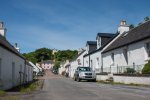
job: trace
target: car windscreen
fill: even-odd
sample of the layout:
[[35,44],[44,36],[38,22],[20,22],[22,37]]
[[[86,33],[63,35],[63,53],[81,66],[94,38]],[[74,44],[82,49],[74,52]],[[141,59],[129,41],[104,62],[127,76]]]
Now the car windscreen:
[[90,71],[92,70],[88,67],[81,67],[80,66],[79,71]]

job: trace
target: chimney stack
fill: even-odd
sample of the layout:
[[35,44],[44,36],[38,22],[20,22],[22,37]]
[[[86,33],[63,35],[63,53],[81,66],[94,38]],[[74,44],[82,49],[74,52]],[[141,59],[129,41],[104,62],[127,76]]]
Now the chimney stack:
[[20,48],[19,48],[17,43],[15,43],[15,46],[14,46],[17,51],[20,52]]
[[121,20],[120,25],[121,26],[126,26],[127,25],[125,20]]
[[2,22],[0,22],[0,35],[4,37],[6,37],[6,28],[4,27],[4,23]]
[[129,31],[129,27],[126,22],[125,20],[121,20],[120,25],[118,28],[118,32],[121,34],[125,32]]

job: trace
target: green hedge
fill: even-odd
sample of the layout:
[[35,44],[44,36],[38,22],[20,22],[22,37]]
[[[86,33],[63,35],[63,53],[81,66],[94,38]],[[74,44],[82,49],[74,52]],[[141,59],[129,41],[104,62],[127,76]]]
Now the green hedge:
[[150,61],[148,61],[148,63],[144,65],[144,68],[142,70],[142,74],[150,74]]

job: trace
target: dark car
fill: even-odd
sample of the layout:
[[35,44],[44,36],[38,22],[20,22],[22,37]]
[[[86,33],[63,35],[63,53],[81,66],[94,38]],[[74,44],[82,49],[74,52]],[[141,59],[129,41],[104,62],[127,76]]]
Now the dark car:
[[39,76],[44,76],[44,73],[42,72],[40,72],[36,75]]

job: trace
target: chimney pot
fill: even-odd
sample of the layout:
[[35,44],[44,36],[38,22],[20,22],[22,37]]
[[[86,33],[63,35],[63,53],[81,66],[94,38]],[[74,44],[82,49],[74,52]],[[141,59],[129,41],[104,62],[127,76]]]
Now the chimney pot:
[[121,26],[126,26],[127,24],[125,20],[121,20],[120,25]]

